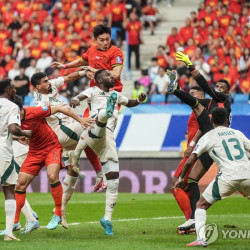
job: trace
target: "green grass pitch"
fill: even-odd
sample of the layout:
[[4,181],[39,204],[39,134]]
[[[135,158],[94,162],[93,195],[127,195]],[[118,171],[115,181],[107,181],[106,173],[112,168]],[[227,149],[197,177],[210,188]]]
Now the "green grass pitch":
[[[112,249],[186,249],[185,245],[195,239],[196,235],[178,235],[176,232],[176,227],[185,221],[184,217],[171,194],[134,194],[120,193],[118,200],[113,216],[113,221],[114,236],[105,236],[104,231],[99,222],[104,213],[105,199],[105,193],[99,193],[87,194],[77,193],[73,195],[67,209],[67,220],[69,224],[76,223],[70,226],[68,231],[61,226],[52,231],[48,230],[44,227],[34,231],[30,234],[21,234],[21,232],[16,232],[16,236],[20,238],[22,242],[5,242],[0,238],[0,249],[13,249],[17,250],[38,249]],[[223,239],[221,231],[225,225],[233,225],[240,229],[250,230],[250,201],[237,194],[213,205],[208,211],[207,223],[216,223],[219,228],[219,237],[216,242],[208,246],[209,249],[250,249],[250,238],[246,239]],[[31,193],[26,195],[33,209],[38,213],[41,226],[46,226],[52,216],[53,202],[50,194]],[[0,229],[4,229],[5,225],[4,202],[4,198],[1,193],[0,216]],[[23,227],[25,223],[23,215],[21,215],[21,223]]]

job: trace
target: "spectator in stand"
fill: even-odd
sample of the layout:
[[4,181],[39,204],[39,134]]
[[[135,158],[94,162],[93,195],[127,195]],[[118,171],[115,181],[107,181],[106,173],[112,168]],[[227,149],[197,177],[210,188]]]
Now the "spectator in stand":
[[250,66],[249,68],[250,64],[250,51],[249,47],[246,47],[243,52],[243,55],[240,57],[238,69],[239,71],[248,70],[249,70]]
[[211,25],[213,22],[213,21],[216,17],[216,13],[214,13],[211,6],[209,5],[207,5],[206,8],[205,12],[205,16],[202,18],[205,19],[206,25],[207,26]]
[[[134,88],[132,90],[132,99],[137,99],[143,91],[144,94],[145,92],[144,86],[143,86],[137,81],[135,81],[134,84]],[[146,99],[142,102],[145,103],[147,102],[147,99]]]
[[186,18],[185,22],[185,26],[182,27],[179,32],[179,39],[180,39],[179,41],[181,45],[186,45],[189,38],[192,38],[193,32],[193,27],[191,25],[191,20],[190,18]]
[[150,95],[155,94],[166,94],[166,91],[169,83],[169,79],[165,72],[165,69],[163,67],[159,67],[158,76],[157,74],[156,78],[155,78],[150,91]]
[[226,5],[223,5],[221,11],[221,16],[219,18],[219,22],[222,29],[223,31],[224,29],[225,33],[229,25],[230,21],[232,18],[233,17],[229,14],[228,13],[228,9]]
[[194,11],[192,11],[190,12],[191,24],[194,28],[195,27],[197,26],[197,20],[198,22],[197,13]]
[[211,72],[209,64],[206,62],[205,61],[203,56],[200,56],[198,60],[195,64],[196,68],[200,73],[201,74],[203,75],[207,82],[211,84],[211,75],[210,71]]
[[2,47],[1,45],[0,56],[3,57],[8,54],[8,55],[12,55],[13,49],[10,45],[10,41],[7,39],[6,38],[3,42],[3,43]]
[[244,70],[240,72],[239,87],[239,89],[240,93],[245,94],[250,94],[250,80],[248,76],[248,71],[246,70]]
[[37,68],[36,67],[36,63],[37,63],[35,59],[32,59],[30,62],[30,66],[25,69],[25,74],[30,80],[32,76],[32,75],[37,72],[38,72]]
[[148,90],[152,89],[151,88],[151,83],[150,76],[148,74],[148,70],[141,70],[141,75],[138,81],[144,88],[148,94]]
[[176,42],[180,42],[179,41],[178,31],[176,27],[174,27],[171,29],[171,33],[167,38],[165,47],[168,52],[171,53],[174,51],[175,53],[175,48],[174,46]]
[[124,25],[126,21],[126,10],[125,3],[122,3],[121,0],[113,0],[109,8],[108,21],[108,26],[112,28],[112,32],[116,33],[116,34],[121,41],[125,40],[125,34]]
[[15,62],[12,69],[10,71],[9,69],[8,76],[9,78],[13,80],[16,76],[20,75],[20,71],[19,64],[18,62]]
[[184,53],[188,55],[189,57],[193,57],[195,49],[196,49],[196,46],[193,38],[189,38],[187,44],[187,45],[184,50]]
[[14,80],[14,85],[16,89],[16,94],[21,97],[22,97],[23,101],[24,101],[25,96],[29,93],[29,78],[24,74],[25,70],[24,68],[20,68],[20,74],[15,77]]
[[158,60],[158,62],[159,66],[160,66],[166,69],[168,64],[167,62],[168,60],[167,55],[165,49],[165,47],[161,45],[159,45],[157,49],[157,52],[155,56]]
[[150,83],[153,83],[158,73],[159,69],[158,58],[154,57],[152,58],[151,59],[151,65],[148,69],[148,73],[150,78]]
[[41,54],[41,59],[40,57],[37,61],[36,68],[38,68],[41,72],[45,72],[45,69],[49,68],[53,60],[48,51],[47,50],[43,50]]
[[129,17],[129,21],[125,24],[125,27],[128,33],[128,42],[129,48],[128,63],[128,67],[130,70],[131,66],[131,57],[133,51],[135,54],[136,69],[139,70],[140,68],[140,43],[143,43],[143,37],[142,33],[141,26],[140,22],[139,22],[136,14],[132,12]]
[[15,63],[15,60],[9,55],[5,55],[5,56],[1,63],[1,66],[3,66],[5,71],[8,72],[12,69]]
[[30,66],[30,63],[32,59],[33,59],[35,58],[31,56],[30,49],[26,48],[28,49],[24,49],[24,57],[20,62],[20,67],[24,68],[28,68],[26,67]]
[[143,6],[142,12],[143,14],[141,18],[142,24],[142,26],[144,26],[146,21],[149,24],[151,32],[151,35],[154,35],[154,28],[157,20],[156,15],[159,11],[157,7],[154,5],[152,0],[148,0],[147,3],[147,4],[144,8]]

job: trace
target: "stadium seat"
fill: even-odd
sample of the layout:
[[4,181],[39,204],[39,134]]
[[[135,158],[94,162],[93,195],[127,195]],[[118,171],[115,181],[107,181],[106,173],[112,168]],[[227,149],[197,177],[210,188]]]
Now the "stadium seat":
[[167,99],[167,103],[176,103],[174,104],[178,103],[181,103],[181,100],[177,97],[174,95],[168,95]]
[[151,104],[164,104],[165,102],[165,95],[157,94],[153,94],[151,97]]
[[234,103],[248,103],[249,99],[249,95],[247,94],[235,94],[234,99]]

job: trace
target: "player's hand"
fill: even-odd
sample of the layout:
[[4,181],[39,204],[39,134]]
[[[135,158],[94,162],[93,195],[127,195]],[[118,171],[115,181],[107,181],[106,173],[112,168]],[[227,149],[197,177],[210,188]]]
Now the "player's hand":
[[32,130],[23,130],[24,134],[25,137],[30,138],[31,138],[32,134]]
[[70,104],[71,107],[75,108],[75,107],[80,105],[80,100],[76,97],[75,97],[71,99]]
[[192,154],[193,148],[194,147],[188,146],[189,147],[185,150],[184,155],[185,158],[190,158],[188,157]]
[[188,56],[181,52],[176,52],[176,60],[179,61],[183,62],[187,67],[191,66],[193,65]]
[[81,67],[83,70],[87,70],[93,72],[94,73],[98,71],[98,69],[96,69],[90,66],[85,66]]
[[81,124],[84,129],[86,129],[90,127],[93,128],[93,124],[95,123],[95,119],[91,118],[87,117],[89,118],[81,118],[80,124]]
[[182,183],[179,179],[175,182],[174,187],[175,193],[177,188],[181,183]]
[[146,95],[145,93],[141,93],[138,98],[139,101],[141,102],[145,101],[147,96]]
[[18,137],[17,141],[22,144],[24,145],[28,145],[30,141],[30,139],[29,138],[25,136],[20,136],[22,137]]
[[94,74],[96,73],[91,72],[93,71],[87,70],[86,72],[86,76],[91,79],[94,79]]
[[65,68],[65,65],[59,62],[53,62],[51,65],[52,68],[56,68],[63,69]]

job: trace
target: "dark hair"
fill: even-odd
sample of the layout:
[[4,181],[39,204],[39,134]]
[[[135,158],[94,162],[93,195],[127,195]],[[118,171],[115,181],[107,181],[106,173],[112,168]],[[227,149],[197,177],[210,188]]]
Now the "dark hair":
[[194,86],[189,89],[192,90],[193,89],[203,93],[205,96],[205,92],[200,86],[196,85],[198,86]]
[[9,78],[5,79],[1,81],[0,82],[0,95],[2,95],[7,91],[5,90],[11,86],[11,79],[7,79]]
[[22,98],[16,95],[15,96],[13,102],[18,106],[21,111],[23,108],[23,103]]
[[217,107],[211,110],[213,111],[211,111],[213,122],[217,125],[221,125],[225,124],[226,121],[228,116],[227,115],[227,111],[223,108]]
[[102,76],[103,72],[107,71],[105,70],[107,69],[102,69],[98,70],[95,74],[94,78],[96,83],[98,83],[98,82]]
[[40,84],[41,79],[48,76],[47,75],[47,74],[43,72],[36,72],[38,73],[34,73],[31,78],[31,84],[36,88],[37,85]]
[[158,61],[158,58],[157,57],[153,57],[152,59],[151,57],[151,61]]
[[225,83],[227,86],[228,90],[230,90],[230,85],[226,79],[221,79],[217,81],[217,83],[220,82]]
[[102,25],[98,25],[94,27],[93,34],[93,35],[96,40],[98,36],[103,34],[107,34],[111,35],[111,29],[109,27]]

